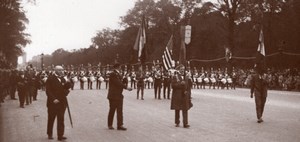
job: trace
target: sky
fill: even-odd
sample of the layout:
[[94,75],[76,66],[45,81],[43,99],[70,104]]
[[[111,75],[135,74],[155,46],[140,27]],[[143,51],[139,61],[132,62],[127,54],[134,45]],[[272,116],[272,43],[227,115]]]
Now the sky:
[[[24,0],[24,8],[29,22],[26,27],[27,27],[25,32],[30,34],[31,44],[28,44],[24,49],[27,55],[27,61],[31,60],[33,56],[44,54],[50,54],[61,47],[65,50],[68,50],[84,48],[88,48],[91,44],[91,39],[95,36],[97,32],[105,28],[117,29],[121,28],[119,24],[121,16],[125,16],[129,9],[132,9],[136,0],[36,0],[35,4],[25,3],[29,0]],[[217,1],[215,0],[203,0],[206,1]]]
[[43,54],[50,54],[61,47],[67,50],[86,48],[91,44],[91,38],[95,36],[97,32],[104,28],[119,29],[120,17],[126,15],[128,10],[134,7],[135,0],[36,0],[36,4],[24,4],[24,8],[29,22],[27,25],[26,33],[30,33],[31,44],[27,45],[24,49],[27,55],[27,62],[34,56]]

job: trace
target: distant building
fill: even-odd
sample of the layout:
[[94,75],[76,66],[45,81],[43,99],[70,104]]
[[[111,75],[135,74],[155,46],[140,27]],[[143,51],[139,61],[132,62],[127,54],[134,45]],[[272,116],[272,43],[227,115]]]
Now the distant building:
[[27,53],[25,52],[24,51],[22,56],[23,62],[21,63],[25,65],[27,61]]

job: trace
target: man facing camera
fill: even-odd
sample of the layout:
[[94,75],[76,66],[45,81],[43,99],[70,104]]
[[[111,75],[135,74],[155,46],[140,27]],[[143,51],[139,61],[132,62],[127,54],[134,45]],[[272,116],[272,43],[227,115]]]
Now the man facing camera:
[[120,69],[120,64],[116,63],[113,67],[113,71],[109,74],[109,86],[107,98],[109,101],[110,109],[109,107],[108,122],[108,128],[112,130],[113,129],[114,129],[112,125],[113,125],[113,120],[115,112],[116,110],[117,112],[117,129],[120,130],[128,130],[124,127],[123,126],[123,99],[124,97],[122,93],[124,88],[125,89],[130,91],[132,90],[131,88],[127,88],[127,85],[124,85],[122,82],[122,77],[120,73],[121,67]]
[[64,74],[64,70],[62,66],[56,66],[54,69],[54,73],[48,77],[46,84],[47,105],[48,109],[48,120],[47,129],[48,139],[53,139],[53,126],[56,116],[57,118],[57,131],[58,139],[59,141],[67,139],[64,135],[64,115],[67,105],[67,96],[69,92],[69,89],[71,86],[70,82],[68,82],[63,78]]

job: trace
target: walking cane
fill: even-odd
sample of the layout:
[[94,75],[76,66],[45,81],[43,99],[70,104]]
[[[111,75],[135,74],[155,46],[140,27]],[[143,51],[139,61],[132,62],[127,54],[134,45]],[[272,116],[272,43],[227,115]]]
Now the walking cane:
[[68,113],[71,125],[72,129],[73,128],[73,124],[71,115],[70,108],[68,102],[68,100],[66,100]]

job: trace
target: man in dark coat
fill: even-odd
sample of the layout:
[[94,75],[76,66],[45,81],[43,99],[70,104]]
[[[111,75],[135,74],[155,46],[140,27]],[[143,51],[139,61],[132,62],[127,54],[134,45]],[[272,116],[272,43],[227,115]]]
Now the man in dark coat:
[[71,87],[70,83],[66,81],[63,77],[64,74],[62,66],[56,66],[54,69],[54,73],[48,77],[46,84],[47,105],[48,109],[48,122],[47,129],[48,139],[53,139],[53,126],[55,118],[57,117],[57,130],[58,140],[63,140],[67,139],[64,135],[64,115],[67,105],[67,96],[69,92],[69,88]]
[[122,93],[124,88],[130,91],[133,89],[129,88],[122,83],[122,77],[120,73],[120,64],[116,63],[113,67],[113,72],[109,74],[109,86],[107,98],[109,100],[110,110],[109,108],[108,121],[108,128],[110,129],[114,129],[112,125],[113,125],[113,120],[115,112],[116,110],[117,112],[117,129],[120,130],[128,130],[124,127],[123,126],[123,99],[124,97]]
[[24,71],[20,71],[19,75],[17,77],[17,88],[19,99],[21,109],[22,108],[24,108],[25,97],[28,92],[28,86],[27,88],[28,81],[26,76],[25,75]]
[[262,117],[266,100],[267,96],[267,76],[264,72],[262,68],[258,65],[257,64],[256,69],[255,67],[256,72],[253,76],[252,74],[251,87],[251,93],[250,97],[253,98],[253,93],[255,96],[256,109],[257,119],[258,119],[257,122],[259,123],[263,122],[263,121]]
[[184,78],[184,67],[185,66],[181,65],[179,67],[180,72],[176,72],[172,79],[171,86],[172,84],[173,93],[172,91],[171,106],[171,110],[175,110],[175,121],[176,127],[179,127],[180,119],[180,109],[182,112],[183,120],[183,124],[184,128],[188,128],[191,126],[189,125],[188,124],[188,110],[192,107],[191,98],[191,92],[192,82],[190,77],[189,76],[185,76]]

